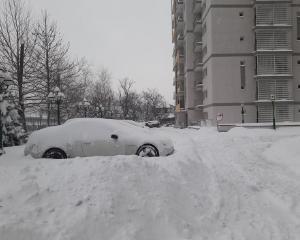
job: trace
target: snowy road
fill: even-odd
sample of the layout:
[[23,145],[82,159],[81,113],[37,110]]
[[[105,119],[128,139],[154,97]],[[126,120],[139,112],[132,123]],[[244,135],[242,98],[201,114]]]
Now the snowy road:
[[210,240],[300,240],[300,130],[290,129],[279,130],[275,133],[270,130],[234,130],[228,133],[219,133],[209,128],[198,131],[166,128],[157,130],[171,137],[175,143],[176,153],[168,157],[152,159],[144,159],[134,156],[101,157],[60,160],[36,160],[22,156],[22,148],[11,148],[6,155],[0,158],[0,240],[133,240],[181,240],[185,239]]

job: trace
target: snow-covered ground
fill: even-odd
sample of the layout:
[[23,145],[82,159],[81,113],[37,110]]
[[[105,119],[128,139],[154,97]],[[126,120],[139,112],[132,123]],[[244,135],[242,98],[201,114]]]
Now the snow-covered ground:
[[163,240],[181,240],[185,239],[206,240],[300,240],[300,129],[294,128],[281,129],[275,132],[271,130],[258,130],[234,129],[227,133],[218,133],[214,128],[204,128],[198,131],[190,129],[184,130],[164,128],[155,130],[173,139],[176,150],[173,156],[150,159],[128,156],[81,158],[62,160],[38,160],[23,156],[23,147],[7,149],[7,155],[0,157],[0,240]]

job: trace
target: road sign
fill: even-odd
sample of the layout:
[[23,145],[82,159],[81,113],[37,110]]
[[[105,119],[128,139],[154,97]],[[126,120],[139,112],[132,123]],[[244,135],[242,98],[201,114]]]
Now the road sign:
[[217,119],[218,123],[220,121],[222,121],[223,117],[223,113],[218,113],[217,115]]

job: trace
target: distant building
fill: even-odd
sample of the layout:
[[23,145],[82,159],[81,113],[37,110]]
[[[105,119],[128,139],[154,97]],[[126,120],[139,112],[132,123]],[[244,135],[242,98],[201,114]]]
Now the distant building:
[[176,125],[181,126],[196,123],[216,123],[217,114],[223,114],[223,123],[237,123],[242,121],[242,110],[243,108],[245,122],[271,122],[273,114],[271,96],[275,96],[275,109],[277,121],[300,121],[300,0],[280,0],[275,1],[255,0],[172,0],[172,21],[174,52],[174,83],[175,89],[174,98],[176,102]]

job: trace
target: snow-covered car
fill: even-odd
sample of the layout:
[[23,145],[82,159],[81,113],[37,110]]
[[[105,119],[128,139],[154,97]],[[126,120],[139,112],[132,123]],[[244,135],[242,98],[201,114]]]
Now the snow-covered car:
[[144,157],[149,157],[166,156],[171,154],[175,151],[171,140],[160,135],[151,129],[139,127],[124,121],[107,119],[72,119],[60,126],[50,127],[34,132],[30,135],[24,151],[24,155],[30,155],[35,158],[56,158],[54,159],[66,158],[96,156],[131,155],[135,154]]
[[150,121],[146,122],[146,124],[145,125],[150,128],[159,128],[160,126],[160,122],[156,120],[154,121]]

